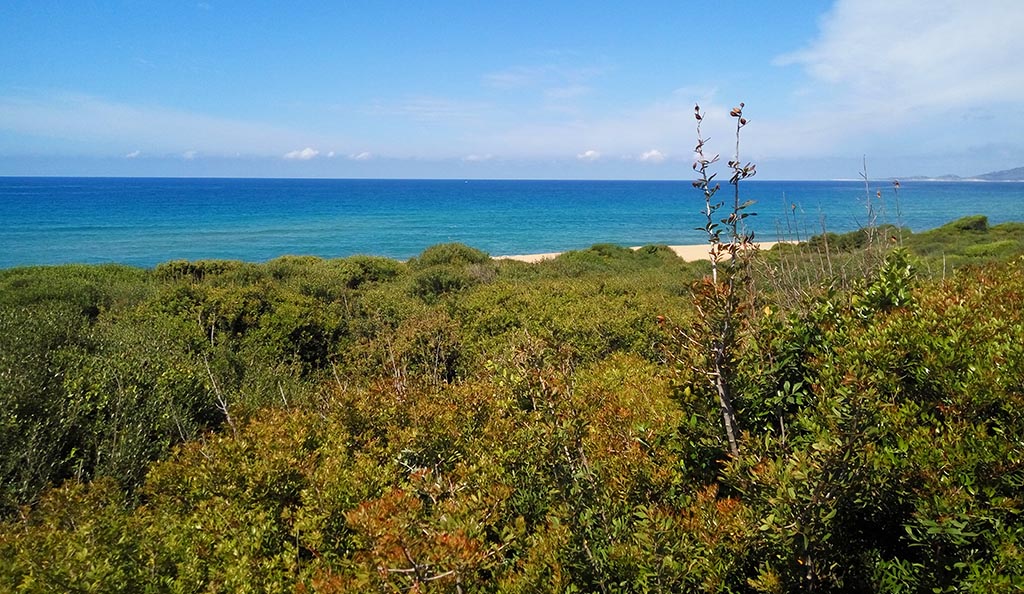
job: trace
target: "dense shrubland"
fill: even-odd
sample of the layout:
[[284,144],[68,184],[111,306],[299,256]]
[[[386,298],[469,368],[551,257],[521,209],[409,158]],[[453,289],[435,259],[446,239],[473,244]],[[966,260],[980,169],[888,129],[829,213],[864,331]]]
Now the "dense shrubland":
[[697,323],[691,287],[709,272],[707,263],[685,264],[662,246],[633,251],[604,244],[534,265],[498,260],[463,245],[434,246],[406,264],[369,256],[335,260],[290,256],[263,264],[173,261],[148,271],[114,266],[29,268],[0,272],[0,590],[138,592],[797,592],[1002,592],[1024,588],[1024,236],[1019,225],[969,219],[926,233],[899,232],[900,249],[873,249],[862,233],[828,236],[761,254],[752,273],[759,290],[735,364],[732,387],[740,433],[738,455],[731,455],[712,385],[703,377],[700,349],[680,334]]

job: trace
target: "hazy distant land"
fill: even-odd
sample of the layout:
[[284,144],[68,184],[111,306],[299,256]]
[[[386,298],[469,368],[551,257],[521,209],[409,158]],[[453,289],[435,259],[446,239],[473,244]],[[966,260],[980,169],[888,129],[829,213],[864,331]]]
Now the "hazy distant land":
[[962,177],[952,174],[948,174],[936,177],[924,176],[910,176],[896,179],[915,181],[963,181],[967,182],[992,181],[1024,182],[1024,167],[1017,167],[1012,169],[990,172],[968,177]]

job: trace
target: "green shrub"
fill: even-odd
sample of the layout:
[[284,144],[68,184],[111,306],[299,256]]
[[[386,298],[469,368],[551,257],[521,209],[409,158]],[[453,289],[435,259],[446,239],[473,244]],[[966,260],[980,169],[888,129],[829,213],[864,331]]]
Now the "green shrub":
[[[912,236],[906,252],[891,252],[860,282],[752,305],[748,338],[737,351],[734,388],[741,447],[731,458],[705,367],[672,337],[694,320],[688,284],[708,268],[682,263],[665,249],[599,246],[537,265],[446,260],[419,268],[376,258],[328,260],[297,258],[162,275],[133,270],[23,269],[0,276],[0,456],[0,591],[189,591],[736,592],[1013,591],[1024,586],[1024,446],[1024,259],[961,269],[942,280],[914,276]],[[956,253],[1011,250],[1021,227],[998,225],[984,231],[957,231]]]
[[431,246],[427,248],[416,258],[410,259],[408,264],[411,268],[419,270],[434,266],[443,265],[461,266],[471,264],[482,264],[490,262],[490,256],[484,252],[460,243],[448,243]]
[[251,266],[239,261],[215,260],[202,260],[196,261],[177,260],[158,264],[153,270],[153,275],[160,281],[174,281],[185,280],[197,283],[203,282],[209,278],[237,272],[242,269]]
[[436,265],[429,268],[420,270],[412,278],[412,293],[428,302],[432,302],[445,295],[459,292],[476,284],[476,280],[463,268],[450,265]]
[[989,243],[978,244],[969,246],[964,249],[964,255],[979,258],[1006,258],[1015,255],[1020,251],[1021,245],[1021,241],[1007,240],[1002,240]]
[[65,378],[68,367],[86,355],[92,347],[93,337],[88,330],[88,321],[75,306],[62,303],[44,302],[28,307],[0,306],[0,516],[9,514],[19,504],[32,501],[45,486],[57,483],[77,472],[75,449],[82,437],[76,430],[77,420],[65,392]]
[[51,267],[34,267],[0,270],[0,305],[30,305],[48,301],[59,302],[74,305],[84,314],[95,319],[101,311],[116,306],[133,304],[145,298],[151,291],[146,270],[118,265],[64,265]]
[[962,218],[947,224],[939,228],[938,231],[975,232],[985,232],[989,230],[988,220],[986,216],[980,215],[975,215]]
[[388,258],[369,256],[352,256],[340,262],[353,271],[348,287],[355,289],[366,283],[380,283],[394,280],[404,271],[404,267],[401,263]]

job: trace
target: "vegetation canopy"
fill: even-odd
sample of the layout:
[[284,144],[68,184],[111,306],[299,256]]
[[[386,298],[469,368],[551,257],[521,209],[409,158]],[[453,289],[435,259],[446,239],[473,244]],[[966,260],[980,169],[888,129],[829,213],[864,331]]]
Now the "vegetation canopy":
[[[363,257],[334,260],[292,256],[265,263],[169,262],[149,271],[111,265],[0,270],[0,588],[12,592],[1007,592],[1024,588],[1024,235],[1019,224],[992,225],[972,217],[923,234],[898,229],[823,236],[735,261],[684,263],[662,245],[632,250],[602,244],[537,264],[493,260],[467,245],[437,245],[407,263]],[[716,376],[712,369],[725,320],[742,321]],[[726,435],[716,381],[725,376],[736,431]]]

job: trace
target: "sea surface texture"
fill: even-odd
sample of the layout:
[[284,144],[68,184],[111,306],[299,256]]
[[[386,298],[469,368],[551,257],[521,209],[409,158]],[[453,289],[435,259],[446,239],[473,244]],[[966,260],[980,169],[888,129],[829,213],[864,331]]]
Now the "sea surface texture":
[[[459,241],[494,255],[538,253],[582,249],[599,242],[626,245],[703,243],[703,196],[689,181],[330,180],[289,179],[0,178],[0,268],[68,263],[119,263],[147,267],[173,259],[232,259],[259,262],[285,255],[313,255],[328,258],[365,254],[404,259],[417,255],[429,245]],[[824,230],[846,232],[869,222],[869,205],[877,223],[898,223],[919,232],[967,215],[986,214],[992,223],[1024,220],[1024,183],[936,182],[905,182],[896,194],[890,182],[855,182],[833,181],[756,181],[741,186],[741,200],[755,200],[748,223],[760,240],[801,239]],[[731,186],[724,185],[716,198],[729,204],[734,199]]]

